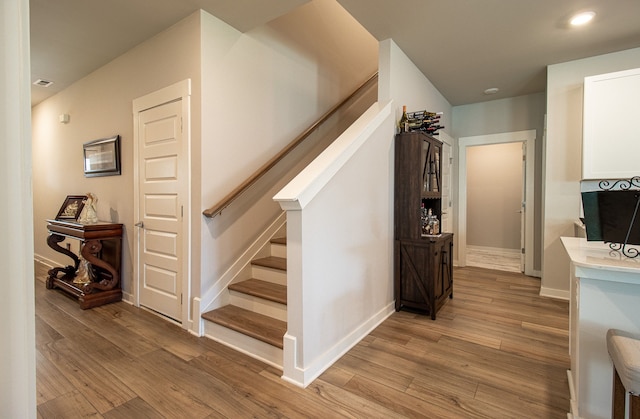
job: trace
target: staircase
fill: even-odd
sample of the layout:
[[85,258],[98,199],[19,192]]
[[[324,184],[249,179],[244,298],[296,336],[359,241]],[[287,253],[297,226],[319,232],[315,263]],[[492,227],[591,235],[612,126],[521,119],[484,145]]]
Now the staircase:
[[202,318],[205,319],[205,335],[215,340],[277,367],[282,368],[283,337],[287,330],[286,245],[286,238],[272,238],[269,245],[270,256],[255,259],[251,261],[251,278],[232,283],[228,286],[229,304],[202,314]]

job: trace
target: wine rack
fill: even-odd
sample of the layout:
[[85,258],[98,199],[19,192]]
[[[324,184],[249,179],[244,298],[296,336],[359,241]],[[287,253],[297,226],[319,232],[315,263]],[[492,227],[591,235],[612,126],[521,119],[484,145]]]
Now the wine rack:
[[453,235],[449,233],[430,235],[422,235],[421,213],[423,204],[440,220],[442,213],[441,168],[442,142],[422,132],[399,133],[395,139],[394,224],[394,288],[396,301],[395,308],[399,310],[404,307],[427,313],[435,320],[437,311],[453,294],[453,274],[452,267]]

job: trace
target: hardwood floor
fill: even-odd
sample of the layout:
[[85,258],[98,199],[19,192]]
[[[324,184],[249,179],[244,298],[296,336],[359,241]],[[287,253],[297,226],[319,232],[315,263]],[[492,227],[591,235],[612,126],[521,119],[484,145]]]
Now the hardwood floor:
[[125,303],[115,303],[83,311],[76,302],[57,291],[47,290],[41,280],[36,280],[37,380],[38,416],[42,418],[72,418],[81,417],[126,418],[318,417],[393,418],[565,418],[570,406],[566,371],[569,367],[568,348],[568,303],[539,297],[539,280],[519,274],[464,267],[454,271],[454,298],[445,304],[434,322],[428,316],[402,311],[394,314],[304,390],[281,380],[279,371],[207,339],[195,337],[154,315]]
[[519,252],[514,252],[505,250],[476,246],[467,246],[466,253],[466,265],[468,266],[512,272],[521,272],[520,261],[521,256]]

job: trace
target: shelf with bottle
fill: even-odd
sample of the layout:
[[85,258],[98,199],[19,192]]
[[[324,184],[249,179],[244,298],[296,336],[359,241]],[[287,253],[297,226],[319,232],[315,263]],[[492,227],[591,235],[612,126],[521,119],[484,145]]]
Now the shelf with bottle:
[[437,212],[440,205],[439,200],[427,199],[423,199],[421,202],[421,237],[440,237],[441,235],[439,216],[434,210]]

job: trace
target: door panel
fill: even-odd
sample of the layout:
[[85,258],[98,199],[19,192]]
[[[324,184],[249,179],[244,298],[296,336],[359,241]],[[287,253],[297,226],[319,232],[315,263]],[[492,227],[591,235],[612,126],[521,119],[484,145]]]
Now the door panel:
[[520,213],[521,217],[520,224],[521,228],[521,232],[520,236],[521,240],[521,246],[520,269],[521,272],[525,272],[525,260],[526,262],[525,254],[526,236],[525,238],[526,228],[526,213],[527,209],[526,196],[526,173],[527,169],[526,164],[526,144],[524,141],[522,144],[522,192]]
[[452,200],[452,156],[451,143],[445,140],[452,138],[445,135],[440,139],[443,140],[441,166],[442,188],[441,209],[442,213],[441,218],[441,232],[445,232],[449,233],[453,232],[452,215],[453,215]]
[[181,294],[183,275],[181,267],[182,227],[181,183],[185,181],[181,176],[182,124],[182,101],[176,101],[143,111],[139,115],[138,133],[139,197],[138,216],[143,225],[139,235],[139,257],[138,268],[139,276],[140,304],[177,321],[181,320]]

